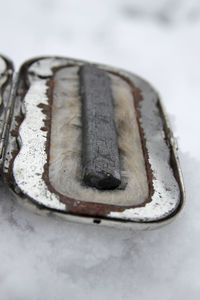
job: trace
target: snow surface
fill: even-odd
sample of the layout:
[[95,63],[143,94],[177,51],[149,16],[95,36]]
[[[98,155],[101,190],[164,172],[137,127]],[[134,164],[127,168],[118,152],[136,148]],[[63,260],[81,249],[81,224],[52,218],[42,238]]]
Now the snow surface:
[[155,299],[171,300],[178,299],[200,300],[200,205],[199,196],[200,162],[199,156],[200,144],[199,139],[200,83],[200,0],[142,0],[83,0],[64,1],[60,0],[20,0],[16,1],[6,0],[1,2],[0,34],[1,40],[1,53],[6,55],[14,61],[17,69],[26,59],[40,55],[53,54],[91,60],[116,66],[132,71],[150,81],[160,92],[180,147],[180,157],[186,186],[187,200],[184,210],[172,224],[158,230],[141,232],[121,231],[113,229],[68,223],[53,215],[45,216],[37,215],[18,205],[14,197],[10,195],[5,187],[0,187],[0,299],[4,300],[81,299],[128,299]]

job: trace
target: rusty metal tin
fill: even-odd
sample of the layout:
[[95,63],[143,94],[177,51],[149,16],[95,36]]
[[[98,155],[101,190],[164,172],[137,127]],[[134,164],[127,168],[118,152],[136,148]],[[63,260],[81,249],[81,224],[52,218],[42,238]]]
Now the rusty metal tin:
[[[79,97],[74,101],[78,88],[79,80],[77,76],[79,68],[88,62],[65,58],[55,57],[43,57],[30,60],[23,64],[11,90],[11,85],[13,68],[7,59],[1,58],[0,65],[1,79],[0,83],[2,99],[1,104],[4,108],[1,113],[1,149],[4,149],[1,156],[3,179],[15,193],[22,202],[36,204],[36,208],[54,212],[67,219],[73,221],[123,227],[129,227],[135,229],[147,229],[157,227],[170,221],[181,209],[184,199],[184,192],[182,176],[176,151],[176,144],[168,124],[165,113],[161,104],[158,94],[150,84],[141,78],[131,73],[104,65],[92,64],[106,71],[117,86],[120,81],[128,89],[133,101],[137,131],[136,140],[140,145],[145,173],[145,182],[144,187],[138,187],[138,197],[135,201],[134,188],[128,193],[118,190],[111,192],[87,190],[76,178],[76,171],[71,177],[67,166],[62,172],[68,171],[68,190],[64,190],[65,183],[54,185],[51,174],[54,170],[51,164],[53,154],[52,149],[54,144],[62,143],[62,135],[57,128],[56,118],[52,121],[56,111],[64,112],[57,102],[63,97],[73,102],[66,113],[70,114],[71,107],[76,110],[76,102],[80,106]],[[78,116],[73,128],[78,130],[80,139],[80,116]],[[52,134],[55,130],[55,141],[52,142]],[[59,177],[59,170],[54,177]],[[80,187],[79,195],[76,186]],[[73,176],[75,181],[70,181]],[[68,148],[69,143],[65,141]],[[57,186],[61,186],[60,190]]]

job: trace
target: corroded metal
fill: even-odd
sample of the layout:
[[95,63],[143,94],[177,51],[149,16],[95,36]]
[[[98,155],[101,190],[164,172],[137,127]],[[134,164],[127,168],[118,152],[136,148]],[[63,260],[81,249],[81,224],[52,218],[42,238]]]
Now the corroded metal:
[[2,56],[0,56],[0,173],[1,175],[3,161],[4,159],[5,149],[7,141],[8,131],[9,129],[10,117],[12,109],[11,97],[10,97],[12,81],[13,70],[13,66],[10,60]]
[[132,73],[102,65],[95,65],[111,74],[115,74],[127,82],[134,95],[134,105],[136,109],[139,129],[146,169],[149,191],[149,195],[143,205],[129,206],[123,206],[123,200],[121,205],[111,205],[100,203],[90,203],[85,200],[74,199],[63,195],[57,191],[52,186],[49,180],[49,148],[51,120],[51,89],[54,84],[53,77],[55,71],[60,68],[70,66],[75,66],[79,68],[87,62],[63,58],[53,58],[49,57],[32,60],[23,65],[21,69],[17,88],[18,92],[15,98],[15,106],[10,131],[9,141],[4,164],[4,178],[18,195],[31,201],[45,208],[62,212],[66,218],[83,222],[91,222],[114,226],[128,226],[138,229],[150,228],[166,222],[176,215],[182,206],[184,197],[183,181],[174,143],[174,139],[169,128],[166,118],[157,93],[150,84]]

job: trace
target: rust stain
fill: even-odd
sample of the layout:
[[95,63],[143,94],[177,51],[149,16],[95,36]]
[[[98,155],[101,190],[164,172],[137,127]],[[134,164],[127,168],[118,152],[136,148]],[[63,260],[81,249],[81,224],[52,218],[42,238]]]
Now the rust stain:
[[[53,98],[53,90],[55,81],[53,77],[47,82],[48,87],[47,92],[48,101],[48,105],[42,104],[37,105],[47,117],[44,121],[44,126],[40,129],[47,132],[47,137],[46,146],[45,150],[47,155],[47,162],[44,166],[44,171],[42,177],[46,184],[49,191],[58,195],[61,202],[66,204],[66,212],[72,214],[88,216],[97,217],[101,217],[105,218],[111,212],[123,212],[125,209],[145,206],[145,204],[151,201],[151,197],[153,193],[152,176],[152,172],[150,164],[148,160],[148,153],[146,147],[146,143],[141,126],[139,121],[140,113],[139,104],[143,99],[140,90],[136,87],[133,84],[129,79],[122,75],[115,72],[109,72],[115,75],[119,76],[128,83],[132,90],[134,102],[137,114],[136,114],[142,146],[146,169],[148,182],[149,186],[149,195],[147,199],[142,204],[135,206],[126,206],[112,205],[97,203],[93,203],[76,199],[73,199],[63,195],[53,188],[49,179],[50,146],[51,126],[51,114],[52,108],[56,108],[52,106]],[[26,82],[27,70],[30,64],[28,62],[21,71],[21,80],[23,87],[20,93],[18,92],[17,96],[21,98],[22,102],[25,96],[28,89]],[[14,182],[14,179],[12,173],[13,162],[19,151],[19,149],[12,152],[12,158],[10,162],[8,174],[6,176],[9,183]],[[12,137],[18,137],[19,128],[24,118],[22,115],[15,118],[17,124],[11,132]],[[58,69],[69,66],[77,66],[74,64],[66,64],[66,65],[59,67],[53,69],[54,74]]]
[[[48,120],[45,120],[45,124],[47,132],[46,150],[47,156],[47,162],[44,167],[43,178],[49,190],[54,193],[58,195],[61,202],[66,204],[66,209],[68,213],[88,216],[99,217],[105,217],[111,212],[123,212],[125,209],[145,206],[146,203],[150,202],[153,193],[152,176],[152,172],[150,164],[148,160],[148,155],[146,147],[146,142],[144,138],[143,132],[139,122],[140,113],[139,106],[139,102],[143,100],[141,92],[138,88],[134,87],[131,81],[125,77],[118,74],[118,73],[110,72],[120,77],[128,83],[132,90],[134,102],[137,114],[137,119],[142,146],[146,169],[149,188],[149,195],[147,199],[142,204],[134,206],[126,206],[112,205],[97,203],[93,203],[76,199],[70,198],[58,192],[52,185],[49,179],[49,171],[50,151],[50,147],[51,143],[50,139],[51,133],[51,113],[53,106],[53,90],[55,81],[54,79],[50,79],[47,84],[48,86],[47,94],[48,100],[49,105],[44,105],[42,104],[39,106],[46,115]],[[68,65],[53,69],[54,73],[59,69],[65,67],[69,66]],[[75,65],[70,65],[71,67]]]

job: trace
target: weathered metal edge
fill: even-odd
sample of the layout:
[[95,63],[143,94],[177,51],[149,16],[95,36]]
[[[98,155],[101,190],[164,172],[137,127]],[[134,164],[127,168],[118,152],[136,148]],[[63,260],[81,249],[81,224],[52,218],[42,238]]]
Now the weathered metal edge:
[[176,215],[171,216],[170,218],[162,219],[161,221],[151,222],[140,222],[128,221],[112,219],[101,218],[88,216],[83,216],[70,214],[60,211],[49,209],[43,206],[39,205],[32,200],[23,195],[18,193],[12,189],[9,189],[9,192],[11,192],[16,200],[19,206],[24,208],[37,215],[48,217],[54,217],[71,223],[75,223],[87,225],[100,226],[108,227],[121,230],[135,230],[133,231],[153,230],[158,229],[166,225],[171,223],[174,219]]
[[10,123],[10,119],[12,107],[11,92],[12,87],[13,83],[13,79],[14,67],[12,62],[7,57],[0,55],[0,179],[1,181],[3,163],[5,155],[5,151],[6,147],[8,134]]
[[[180,171],[180,167],[177,161],[177,155],[175,155],[177,167],[178,172],[180,179],[180,186],[182,189],[182,194],[180,203],[179,208],[182,206],[184,195],[183,185],[182,178]],[[71,59],[66,59],[60,58],[62,59],[57,58],[55,58],[59,60],[59,64],[61,59],[66,65],[66,61],[68,63],[76,63],[82,64],[80,63],[85,63],[85,62],[73,60]],[[131,74],[126,72],[122,70],[118,70],[108,67],[109,66],[98,65],[98,66],[109,69],[110,70],[112,69],[114,71],[119,72],[119,71],[125,75],[126,76],[130,76]],[[171,144],[173,142],[172,137],[170,140]],[[130,220],[126,220],[126,223],[128,223],[131,221]],[[33,63],[35,61],[29,61],[29,63]],[[133,78],[138,78],[137,76],[133,75],[131,75],[135,77]],[[178,207],[177,208],[176,213],[179,210]],[[48,75],[44,74],[44,77]],[[75,217],[76,216],[71,217],[74,219]],[[109,219],[109,225],[111,221]],[[134,222],[134,220],[133,220],[130,222]],[[46,59],[48,58],[44,58],[42,59]],[[174,150],[172,146],[173,152]],[[141,78],[138,79],[141,80]],[[124,221],[122,220],[121,220],[122,222]],[[158,222],[158,221],[159,220],[155,221]],[[88,219],[87,217],[86,219]],[[166,217],[165,219],[167,219]]]

